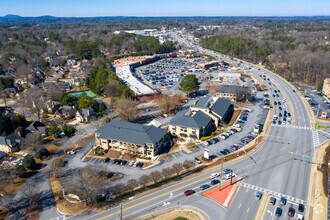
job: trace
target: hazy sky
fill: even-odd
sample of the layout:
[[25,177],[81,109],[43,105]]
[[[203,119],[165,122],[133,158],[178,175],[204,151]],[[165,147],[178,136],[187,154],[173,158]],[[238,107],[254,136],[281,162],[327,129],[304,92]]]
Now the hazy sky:
[[99,16],[291,16],[300,15],[304,16],[319,15],[330,15],[330,0],[0,0],[0,16],[8,14],[15,14],[23,16],[39,16],[41,15],[86,17]]

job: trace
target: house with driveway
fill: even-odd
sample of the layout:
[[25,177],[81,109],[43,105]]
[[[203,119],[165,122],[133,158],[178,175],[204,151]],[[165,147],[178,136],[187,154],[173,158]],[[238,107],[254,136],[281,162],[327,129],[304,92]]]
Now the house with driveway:
[[168,131],[162,128],[158,128],[152,125],[146,125],[131,123],[127,121],[123,120],[113,120],[108,123],[102,127],[97,130],[95,136],[96,147],[104,148],[102,149],[107,150],[112,150],[139,156],[148,157],[153,157],[161,152],[163,148],[170,147],[171,141],[170,135],[168,135]]
[[229,122],[231,118],[234,111],[234,107],[229,100],[217,97],[206,96],[199,100],[192,106],[185,110],[181,111],[174,116],[169,123],[169,130],[171,134],[180,137],[184,138],[199,139],[205,136],[209,135],[218,128],[221,124]]

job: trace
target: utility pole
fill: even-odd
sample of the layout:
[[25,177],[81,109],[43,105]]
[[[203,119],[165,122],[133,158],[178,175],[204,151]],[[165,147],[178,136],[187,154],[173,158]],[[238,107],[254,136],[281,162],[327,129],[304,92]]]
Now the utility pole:
[[232,181],[233,175],[232,176],[233,171],[231,169],[230,176],[231,174],[230,179],[230,185],[232,185]]
[[124,219],[123,218],[123,211],[122,206],[123,208],[123,203],[121,203],[120,208],[120,220]]

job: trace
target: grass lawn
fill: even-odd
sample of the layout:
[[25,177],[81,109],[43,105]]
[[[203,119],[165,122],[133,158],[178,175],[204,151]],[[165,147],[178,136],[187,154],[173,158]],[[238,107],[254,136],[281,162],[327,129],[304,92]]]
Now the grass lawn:
[[321,129],[325,129],[326,127],[326,126],[318,123],[314,123],[313,125],[315,129],[320,130]]
[[228,126],[232,126],[239,116],[241,114],[242,110],[240,109],[235,109],[232,117],[229,123],[228,122]]

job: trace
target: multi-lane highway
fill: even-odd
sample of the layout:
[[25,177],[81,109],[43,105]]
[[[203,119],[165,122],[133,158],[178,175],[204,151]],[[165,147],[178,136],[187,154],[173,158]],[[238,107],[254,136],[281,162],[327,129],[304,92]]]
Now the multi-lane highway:
[[[251,72],[255,77],[260,79],[260,75],[264,75],[272,81],[271,85],[267,84],[271,97],[274,89],[280,90],[280,96],[272,99],[279,101],[285,98],[287,101],[287,108],[292,114],[292,119],[293,123],[290,125],[271,125],[267,136],[262,147],[255,153],[252,156],[254,160],[247,158],[229,165],[238,176],[245,177],[236,195],[229,208],[224,208],[217,203],[202,196],[199,186],[205,183],[210,183],[210,174],[215,171],[220,172],[220,167],[183,181],[174,184],[170,186],[139,198],[132,198],[123,204],[103,212],[89,215],[85,213],[81,215],[70,217],[73,219],[119,219],[121,211],[124,217],[135,219],[136,217],[163,210],[172,207],[184,205],[191,206],[198,208],[210,219],[254,219],[263,202],[268,202],[268,199],[256,200],[254,194],[258,191],[262,192],[264,196],[271,195],[277,198],[276,205],[265,205],[260,216],[265,219],[288,219],[287,212],[289,207],[293,207],[297,210],[297,204],[301,203],[306,204],[309,184],[309,179],[312,160],[299,155],[311,156],[314,148],[318,145],[318,134],[311,129],[311,121],[299,94],[293,91],[292,86],[280,77],[268,71],[244,61],[240,64],[246,67],[251,67]],[[240,62],[231,60],[227,56],[193,45],[173,32],[170,34],[180,43],[218,58],[231,63]],[[182,194],[186,189],[196,189],[196,194],[187,197]],[[280,218],[276,217],[274,213],[277,206],[283,208],[283,213]],[[279,204],[279,197],[284,196],[288,199],[288,203],[284,206]],[[275,104],[273,108],[279,108]],[[278,109],[274,109],[274,112],[278,112]]]

